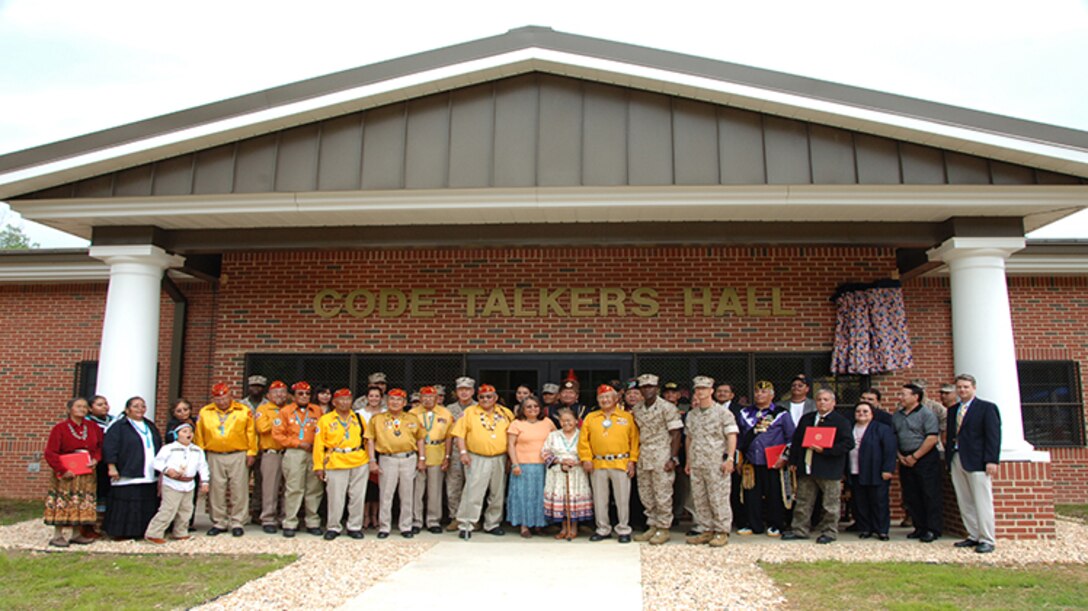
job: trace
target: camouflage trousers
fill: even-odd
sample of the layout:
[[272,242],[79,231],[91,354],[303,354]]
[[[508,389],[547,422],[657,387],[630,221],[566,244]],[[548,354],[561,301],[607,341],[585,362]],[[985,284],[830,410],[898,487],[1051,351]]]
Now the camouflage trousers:
[[690,477],[692,496],[694,501],[695,509],[694,515],[697,529],[705,533],[709,532],[730,533],[732,518],[730,502],[731,476],[722,474],[720,467],[715,466],[711,468],[692,468]]
[[637,479],[638,493],[645,510],[648,527],[655,528],[670,529],[673,519],[673,492],[675,477],[675,471],[666,471],[659,469],[647,469],[637,468]]

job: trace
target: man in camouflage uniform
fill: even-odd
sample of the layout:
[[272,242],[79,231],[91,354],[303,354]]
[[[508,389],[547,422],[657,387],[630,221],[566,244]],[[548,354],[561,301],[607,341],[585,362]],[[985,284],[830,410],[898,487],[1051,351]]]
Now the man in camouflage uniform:
[[[465,482],[465,475],[464,468],[460,460],[455,456],[449,457],[449,465],[445,477],[445,483],[447,495],[447,507],[450,518],[446,531],[458,531],[457,515]],[[455,422],[462,417],[466,409],[476,404],[475,395],[475,380],[467,376],[457,378],[455,384],[455,395],[458,399],[445,406]]]
[[686,420],[686,462],[685,471],[690,477],[692,493],[695,507],[694,517],[700,533],[685,539],[688,544],[698,545],[707,543],[714,548],[727,545],[732,519],[730,502],[731,474],[735,467],[734,458],[739,430],[735,417],[727,408],[713,401],[714,380],[705,376],[699,376],[693,379],[693,402]]
[[659,377],[651,374],[642,374],[638,379],[639,389],[644,399],[631,409],[639,429],[640,459],[637,464],[636,478],[640,500],[645,508],[648,527],[646,531],[635,537],[635,541],[647,541],[653,545],[665,544],[670,538],[670,529],[673,518],[673,490],[681,438],[680,432],[684,425],[676,406],[658,396]]

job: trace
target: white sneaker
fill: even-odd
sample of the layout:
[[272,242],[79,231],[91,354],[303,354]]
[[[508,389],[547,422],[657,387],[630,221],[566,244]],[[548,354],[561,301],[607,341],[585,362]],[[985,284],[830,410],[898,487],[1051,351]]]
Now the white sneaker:
[[777,538],[781,537],[781,533],[775,528],[771,527],[766,530],[766,535],[769,537]]
[[738,529],[737,534],[743,536],[748,536],[753,534],[753,530],[750,528],[745,527],[745,528]]

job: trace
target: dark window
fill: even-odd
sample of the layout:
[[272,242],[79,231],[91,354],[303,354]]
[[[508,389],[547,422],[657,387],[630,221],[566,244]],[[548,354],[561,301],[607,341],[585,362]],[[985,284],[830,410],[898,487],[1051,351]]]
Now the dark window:
[[1079,447],[1085,445],[1084,429],[1085,425],[1078,363],[1071,361],[1017,361],[1021,401],[1021,408],[1025,437],[1028,442],[1040,447]]
[[89,400],[96,392],[98,361],[81,361],[76,364],[75,369],[75,376],[73,394],[74,397],[83,397]]

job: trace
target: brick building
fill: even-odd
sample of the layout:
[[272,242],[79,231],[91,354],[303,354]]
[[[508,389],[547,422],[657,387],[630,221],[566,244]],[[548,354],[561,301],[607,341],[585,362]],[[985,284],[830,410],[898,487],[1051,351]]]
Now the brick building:
[[[239,392],[248,373],[361,389],[368,372],[384,370],[395,384],[444,383],[465,372],[509,392],[522,383],[535,387],[574,372],[586,387],[648,371],[686,383],[697,372],[732,381],[745,396],[756,379],[773,379],[783,392],[794,373],[806,372],[850,406],[864,387],[893,392],[908,379],[923,378],[934,388],[960,370],[978,376],[980,395],[998,402],[1003,415],[1003,465],[996,485],[1000,536],[1052,536],[1054,502],[1087,502],[1082,363],[1088,356],[1088,250],[1078,244],[1025,242],[1024,233],[1081,208],[1088,198],[1088,134],[714,61],[527,27],[491,38],[334,74],[0,157],[0,196],[26,217],[91,239],[90,249],[0,255],[0,396],[5,396],[0,471],[9,494],[33,497],[46,489],[40,458],[45,435],[72,393],[101,392],[117,410],[132,394],[144,396],[163,422],[168,401],[181,395],[203,404],[212,381],[231,381]],[[914,366],[889,372],[832,373],[837,314],[832,298],[841,285],[886,280],[900,281]]]

